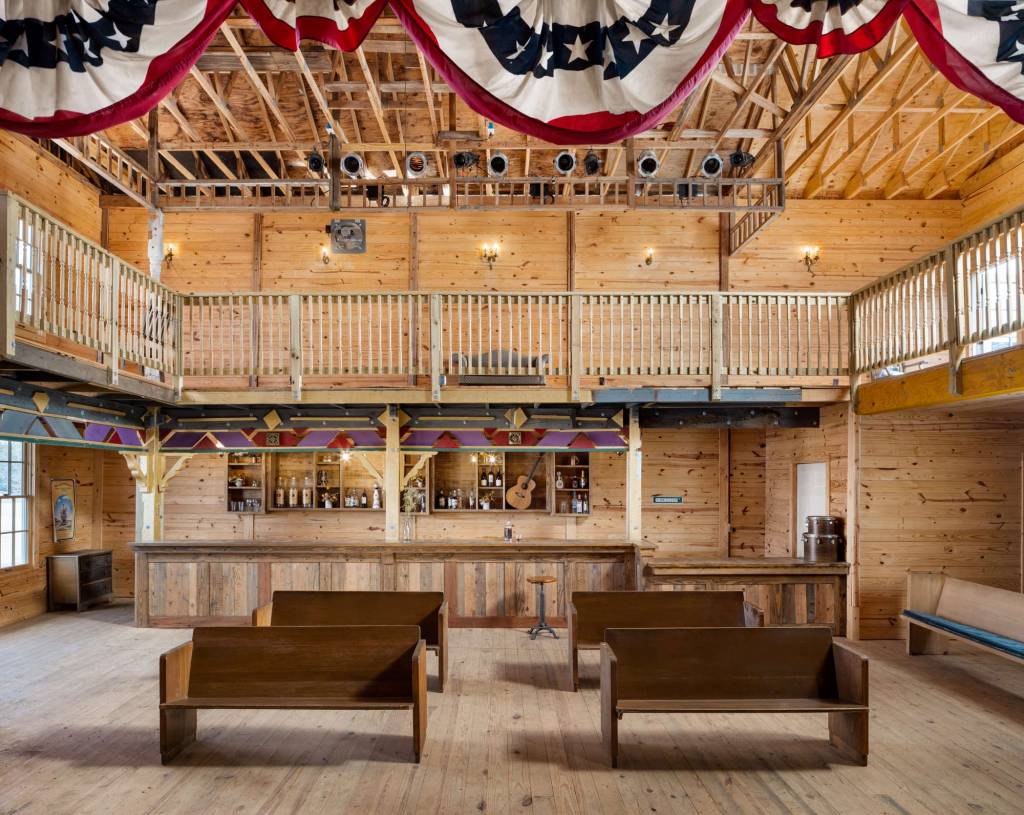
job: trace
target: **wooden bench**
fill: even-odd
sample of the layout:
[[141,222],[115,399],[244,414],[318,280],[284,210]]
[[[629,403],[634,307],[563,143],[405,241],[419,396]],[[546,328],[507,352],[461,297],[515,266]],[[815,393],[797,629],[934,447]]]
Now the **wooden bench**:
[[416,763],[420,760],[426,734],[427,709],[425,644],[417,626],[196,628],[192,640],[160,656],[160,751],[165,764],[196,739],[197,709],[291,709],[344,710],[413,709],[413,746]]
[[946,653],[950,638],[959,639],[991,653],[1024,664],[1024,594],[953,578],[937,572],[910,571],[908,575],[907,605],[901,616],[908,621],[907,653],[911,655]]
[[436,652],[438,657],[439,690],[444,691],[448,670],[448,609],[443,592],[387,591],[274,591],[271,602],[252,611],[253,626],[372,625],[418,625],[428,650]]
[[742,591],[695,591],[677,592],[655,591],[607,591],[603,592],[573,592],[568,611],[570,673],[573,691],[579,688],[578,650],[595,650],[600,648],[607,628],[763,626],[764,613],[745,600]]
[[612,767],[618,766],[618,722],[624,713],[828,713],[830,743],[865,765],[868,753],[868,660],[843,643],[832,639],[830,626],[805,626],[797,627],[737,628],[607,629],[601,649],[601,714],[603,742]]

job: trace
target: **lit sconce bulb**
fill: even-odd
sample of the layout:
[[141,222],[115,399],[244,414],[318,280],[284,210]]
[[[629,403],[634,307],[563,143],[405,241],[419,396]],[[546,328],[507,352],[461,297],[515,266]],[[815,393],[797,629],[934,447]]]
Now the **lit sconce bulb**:
[[167,243],[165,246],[165,253],[163,259],[165,265],[169,267],[173,264],[173,261],[177,253],[177,246],[172,243]]
[[497,459],[496,458],[493,454],[488,456],[488,463],[493,464],[495,464]]
[[644,259],[645,265],[651,266],[653,264],[655,251],[653,247],[647,247],[645,251]]
[[321,260],[324,265],[328,265],[330,262],[330,251],[329,246],[323,245],[321,248]]
[[493,269],[494,264],[498,258],[500,253],[500,244],[496,242],[494,243],[484,243],[481,249],[481,257],[488,265],[490,269]]
[[813,272],[813,268],[820,261],[820,254],[819,247],[815,246],[803,246],[803,261],[808,271],[809,272]]
[[475,463],[478,461],[478,457],[475,453],[471,455],[471,462]]
[[349,461],[351,456],[349,452],[350,451],[344,450],[341,454],[341,459],[344,463]]

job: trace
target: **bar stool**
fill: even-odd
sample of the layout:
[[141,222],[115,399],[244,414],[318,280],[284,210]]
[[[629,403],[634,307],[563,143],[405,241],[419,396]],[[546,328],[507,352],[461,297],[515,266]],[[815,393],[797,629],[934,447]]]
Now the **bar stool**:
[[535,640],[539,634],[546,631],[551,634],[554,639],[559,637],[552,627],[547,624],[545,614],[545,584],[556,582],[556,577],[549,575],[539,575],[527,577],[527,582],[538,586],[539,617],[537,623],[527,631],[532,641]]

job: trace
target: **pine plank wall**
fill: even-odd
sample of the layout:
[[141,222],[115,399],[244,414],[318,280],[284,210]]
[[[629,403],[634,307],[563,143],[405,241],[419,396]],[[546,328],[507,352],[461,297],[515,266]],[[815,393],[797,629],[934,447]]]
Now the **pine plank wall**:
[[[710,430],[647,431],[644,435],[644,537],[665,552],[718,554],[724,524],[730,524],[730,554],[747,557],[788,554],[795,536],[792,481],[796,463],[828,462],[830,506],[844,516],[855,501],[857,576],[854,581],[862,637],[899,637],[905,571],[909,568],[946,568],[956,575],[1009,588],[1021,589],[1021,467],[1024,427],[975,413],[853,418],[844,404],[823,409],[821,428],[808,430]],[[162,279],[182,291],[451,289],[530,291],[712,289],[719,287],[717,217],[697,214],[588,213],[420,214],[387,212],[370,217],[368,253],[326,266],[319,261],[324,217],[319,214],[168,214],[165,240],[178,244],[177,257]],[[850,291],[990,219],[1020,199],[995,174],[982,175],[961,201],[790,201],[786,214],[730,261],[730,287],[735,290]],[[115,550],[115,592],[127,598],[133,591],[134,490],[127,468],[117,453],[41,446],[37,456],[34,564],[0,573],[0,625],[41,613],[45,609],[43,559],[53,548],[49,516],[49,479],[76,477],[80,512],[76,539],[65,547],[104,546]],[[132,262],[146,268],[146,219],[141,209],[102,208],[97,190],[25,140],[0,133],[0,185],[15,191]],[[167,537],[268,539],[289,534],[338,540],[383,536],[375,515],[365,515],[362,523],[324,523],[319,516],[243,517],[223,511],[223,457],[205,454],[192,459],[168,488]],[[619,457],[602,453],[593,462],[594,514],[586,519],[531,518],[522,522],[523,534],[553,537],[619,538],[624,533],[624,467]],[[437,517],[419,519],[416,536],[426,539],[490,533],[472,526],[480,521]],[[477,258],[479,243],[501,238],[503,255],[492,273]],[[799,260],[799,248],[808,242],[821,246],[822,261],[810,274]],[[1007,180],[1024,176],[1023,149],[1000,166]],[[684,495],[683,507],[654,507],[649,497],[658,491]],[[647,268],[641,256],[646,245],[656,248],[656,262]]]

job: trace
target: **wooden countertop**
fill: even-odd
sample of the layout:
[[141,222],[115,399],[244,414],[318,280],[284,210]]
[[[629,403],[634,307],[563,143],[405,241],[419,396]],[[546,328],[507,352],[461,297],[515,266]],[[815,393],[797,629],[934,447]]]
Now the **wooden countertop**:
[[847,575],[851,565],[845,562],[825,563],[814,563],[795,558],[701,558],[678,555],[655,557],[647,561],[645,568],[647,572],[662,575],[676,574],[681,575],[708,574],[802,574],[807,575],[818,574]]
[[[363,553],[368,554],[386,552],[417,554],[430,553],[445,553],[450,554],[486,552],[519,553],[593,552],[620,553],[636,549],[634,544],[620,540],[577,540],[525,539],[510,543],[497,539],[418,541],[392,543],[372,542],[237,540],[203,541],[179,540],[166,540],[151,542],[136,542],[131,546],[135,552],[148,554],[233,553],[281,554],[307,552]],[[653,552],[653,547],[642,546],[641,550]]]

